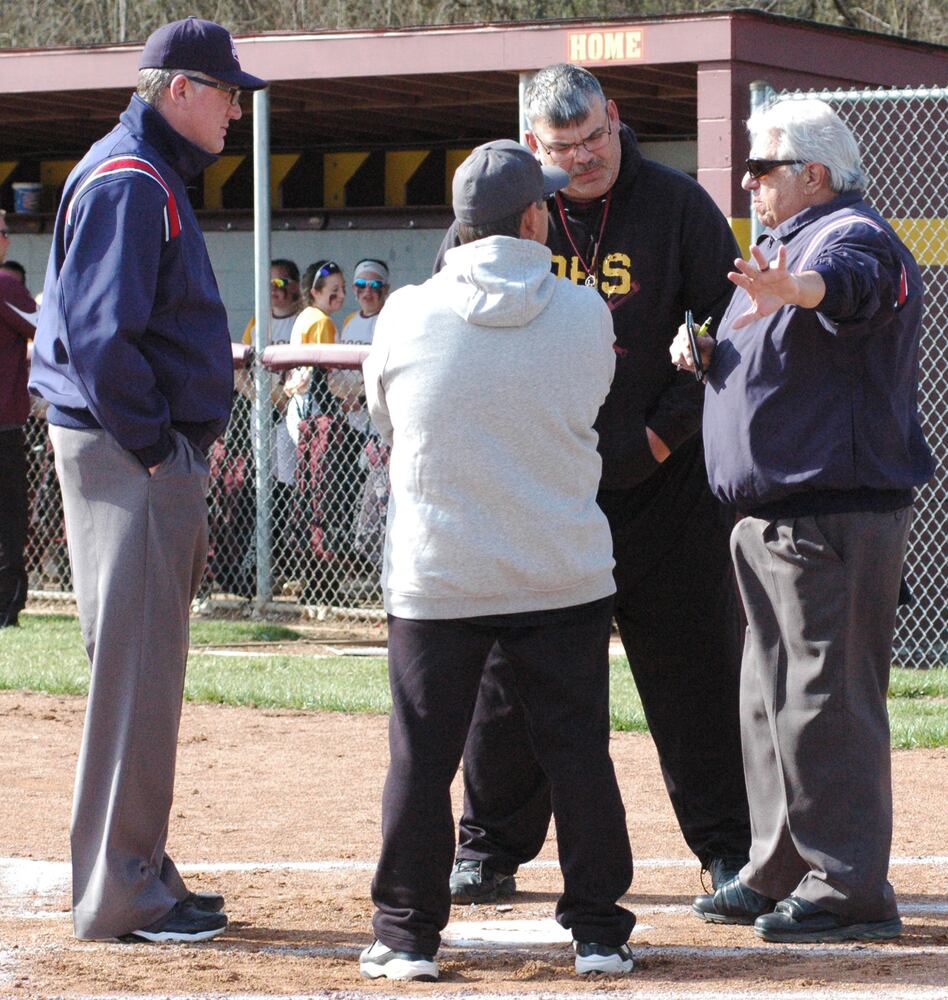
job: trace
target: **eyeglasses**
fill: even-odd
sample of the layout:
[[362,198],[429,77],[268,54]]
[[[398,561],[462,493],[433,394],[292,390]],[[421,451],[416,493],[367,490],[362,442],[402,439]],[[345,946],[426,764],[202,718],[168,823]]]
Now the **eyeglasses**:
[[384,286],[384,282],[376,279],[371,280],[361,279],[355,279],[353,282],[354,287],[359,290],[363,290],[369,288],[375,291],[380,291]]
[[752,179],[759,179],[772,171],[775,167],[783,165],[801,165],[807,162],[802,160],[794,159],[771,159],[749,158],[745,161],[746,171]]
[[230,105],[238,105],[242,93],[240,88],[204,78],[182,73],[181,75],[193,82],[201,84],[205,86],[213,88],[228,94]]
[[596,152],[602,150],[607,145],[612,134],[611,122],[607,121],[607,126],[595,131],[584,139],[574,143],[544,143],[534,132],[534,137],[541,148],[554,160],[562,160],[574,155],[581,146],[588,152]]
[[341,269],[339,265],[332,261],[329,261],[321,267],[319,269],[316,273],[316,279],[326,277],[335,273],[341,273]]
[[269,282],[273,288],[280,290],[286,289],[292,283],[290,279],[280,278],[274,278]]

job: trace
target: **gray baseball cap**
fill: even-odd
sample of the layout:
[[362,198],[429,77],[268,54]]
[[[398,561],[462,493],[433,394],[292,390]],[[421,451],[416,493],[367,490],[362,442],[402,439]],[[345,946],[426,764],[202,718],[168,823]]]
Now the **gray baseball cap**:
[[456,218],[462,224],[479,226],[506,217],[552,194],[569,183],[569,173],[557,167],[541,165],[528,148],[511,139],[498,139],[477,147],[457,169],[453,179],[453,207]]

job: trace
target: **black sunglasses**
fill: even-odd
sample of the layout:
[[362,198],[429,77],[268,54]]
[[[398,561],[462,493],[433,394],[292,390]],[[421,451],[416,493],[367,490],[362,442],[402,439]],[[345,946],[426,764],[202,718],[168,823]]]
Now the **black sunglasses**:
[[801,165],[807,162],[802,160],[794,159],[771,159],[749,158],[745,161],[746,171],[752,179],[759,179],[772,171],[775,167],[783,165]]
[[2,229],[4,230],[0,230],[0,237],[7,238],[9,238],[10,234],[10,230]]
[[369,288],[376,291],[380,291],[384,286],[384,282],[376,279],[368,280],[362,278],[353,280],[353,285],[358,289],[362,289]]
[[326,277],[335,273],[341,273],[341,269],[337,263],[330,261],[320,267],[316,274],[316,278]]
[[240,88],[204,78],[182,73],[181,75],[193,82],[201,84],[205,86],[213,88],[228,94],[230,104],[235,105],[239,103],[241,92]]

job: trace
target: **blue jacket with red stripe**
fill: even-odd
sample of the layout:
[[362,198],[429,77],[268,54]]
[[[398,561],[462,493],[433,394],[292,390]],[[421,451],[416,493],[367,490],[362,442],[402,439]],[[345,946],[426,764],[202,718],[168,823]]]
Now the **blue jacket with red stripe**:
[[708,376],[704,408],[704,444],[709,480],[716,495],[745,512],[770,517],[895,508],[911,503],[911,489],[931,478],[935,467],[921,427],[917,408],[919,343],[923,300],[922,278],[914,258],[885,220],[856,193],[845,193],[827,203],[808,208],[762,236],[759,245],[770,260],[783,243],[789,271],[816,270],[823,278],[827,292],[816,310],[789,305],[736,331],[732,322],[750,307],[747,292],[737,288],[716,334],[717,344]]
[[226,315],[201,232],[184,185],[217,159],[177,133],[158,112],[135,94],[115,129],[94,145],[68,177],[58,211],[34,347],[30,389],[49,401],[48,420],[64,427],[102,427],[148,467],[157,464],[172,451],[171,428],[178,430],[204,451],[223,430],[229,417],[233,385],[232,357]]

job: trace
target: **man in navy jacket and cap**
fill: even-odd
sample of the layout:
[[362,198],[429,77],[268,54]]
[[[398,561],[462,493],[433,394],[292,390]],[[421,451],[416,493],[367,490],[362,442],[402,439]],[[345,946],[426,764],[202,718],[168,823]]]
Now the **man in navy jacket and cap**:
[[233,378],[226,314],[186,187],[221,154],[229,124],[241,117],[240,91],[262,89],[267,82],[242,71],[230,33],[213,22],[189,18],[166,25],[149,36],[142,54],[137,92],[115,128],[92,147],[68,178],[57,216],[34,352],[30,390],[49,401],[48,418],[62,490],[76,597],[92,675],[72,816],[73,912],[76,936],[93,939],[130,935],[137,940],[201,941],[226,928],[222,896],[189,892],[165,851],[188,643],[188,608],[203,573],[207,546],[207,449],[228,422]]

